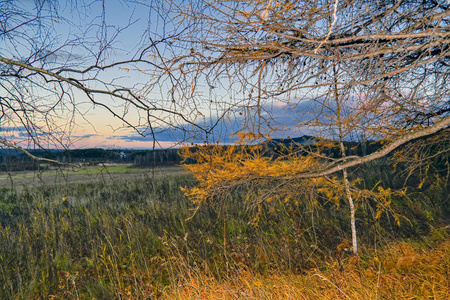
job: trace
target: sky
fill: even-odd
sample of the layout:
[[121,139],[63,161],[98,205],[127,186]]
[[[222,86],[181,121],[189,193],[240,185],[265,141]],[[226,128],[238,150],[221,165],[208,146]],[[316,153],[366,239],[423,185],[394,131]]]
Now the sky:
[[[99,78],[106,82],[113,81],[125,86],[136,86],[150,104],[181,112],[195,124],[188,124],[179,118],[171,117],[164,113],[155,113],[155,117],[165,119],[175,127],[164,126],[161,122],[154,125],[155,135],[146,126],[146,120],[141,111],[123,105],[120,99],[112,99],[108,96],[95,95],[95,101],[104,104],[107,108],[92,104],[83,92],[76,89],[72,90],[71,98],[65,95],[66,106],[60,103],[51,122],[36,121],[37,133],[32,137],[44,141],[47,136],[54,136],[65,146],[71,148],[108,148],[140,149],[177,147],[184,142],[201,144],[207,142],[229,143],[234,141],[233,134],[239,131],[251,122],[256,122],[256,113],[245,111],[244,105],[240,105],[219,119],[229,103],[238,102],[247,97],[249,91],[243,90],[246,96],[226,87],[231,85],[224,80],[219,88],[212,87],[205,82],[199,81],[198,92],[203,99],[211,99],[211,103],[204,103],[197,107],[192,103],[185,102],[183,106],[166,99],[171,82],[167,76],[153,82],[153,69],[138,69],[142,65],[135,65],[130,68],[117,67],[104,72],[99,72]],[[92,64],[92,60],[85,61],[86,54],[94,53],[104,46],[108,51],[108,56],[102,57],[106,63],[131,58],[149,43],[149,36],[155,41],[165,34],[179,32],[171,17],[160,12],[157,5],[166,1],[84,1],[75,2],[57,1],[57,7],[51,7],[56,14],[48,13],[45,20],[50,21],[49,32],[36,27],[30,27],[32,33],[23,32],[25,38],[20,41],[13,40],[6,43],[0,38],[0,55],[19,60],[38,45],[36,41],[44,40],[51,43],[51,49],[58,49],[49,59],[62,60],[66,59],[71,63],[70,67],[79,69]],[[312,134],[304,128],[298,128],[300,123],[312,117],[304,112],[314,112],[314,102],[305,98],[288,100],[281,98],[265,101],[262,107],[263,117],[279,126],[271,138],[297,137]],[[27,130],[30,125],[11,122],[0,118],[0,137],[23,142],[22,147],[33,148]],[[39,89],[30,92],[29,99],[24,99],[33,103],[38,96],[43,106],[51,107],[58,99],[51,89],[59,87],[49,85],[49,89]],[[14,1],[22,11],[34,13],[37,2],[33,0]],[[151,55],[156,52],[146,52],[145,59],[159,64],[159,60]],[[124,114],[134,129],[112,114],[110,108],[118,117]],[[196,125],[208,128],[217,125],[207,134],[198,131]],[[103,88],[98,82],[82,81],[93,88]],[[70,74],[78,80],[86,80],[85,75]],[[267,125],[262,125],[261,132],[269,132]],[[166,49],[161,46],[157,49],[165,56]],[[145,94],[152,82],[156,88]],[[84,39],[81,45],[77,44],[79,38]],[[57,147],[57,145],[48,143],[48,147]],[[59,45],[66,45],[60,50]],[[0,94],[5,91],[0,87]]]
[[[38,27],[32,27],[26,39],[0,44],[0,55],[19,60],[38,46],[33,40],[51,40],[53,50],[60,46],[79,37],[84,39],[83,47],[69,45],[56,52],[55,59],[79,59],[80,63],[72,65],[73,68],[82,68],[86,53],[97,51],[99,46],[111,47],[105,61],[121,60],[131,57],[141,49],[143,37],[148,44],[148,31],[154,40],[164,33],[176,30],[172,23],[163,21],[168,17],[160,14],[157,6],[160,1],[135,2],[115,1],[82,1],[74,2],[58,1],[55,7],[50,7],[57,13],[45,12],[46,19],[50,21],[51,30],[47,32]],[[52,133],[65,147],[76,148],[121,148],[130,149],[167,148],[180,146],[180,142],[199,143],[211,142],[228,143],[233,141],[233,134],[244,126],[244,121],[237,110],[216,122],[221,112],[217,107],[195,107],[198,117],[186,116],[193,120],[196,124],[207,128],[217,123],[209,134],[195,133],[195,126],[175,120],[176,128],[170,128],[166,126],[156,126],[154,137],[141,119],[143,113],[124,106],[121,102],[102,95],[96,95],[95,100],[105,104],[119,116],[127,110],[127,119],[136,126],[134,130],[112,115],[107,109],[92,105],[84,93],[74,89],[72,93],[76,113],[72,114],[73,107],[65,111],[63,107],[50,125],[43,125],[43,121],[35,123],[38,132],[32,136],[43,141]],[[105,72],[101,72],[99,76],[105,81],[116,81],[125,86],[139,86],[144,90],[151,75],[150,70],[139,71],[120,68],[114,68]],[[28,125],[3,118],[0,122],[0,136],[19,142],[26,148],[33,148],[27,129]],[[295,109],[282,103],[273,103],[263,108],[271,113],[272,117],[288,127],[294,124],[292,121],[296,113]],[[160,89],[146,96],[155,98],[155,103],[161,107],[174,108],[171,104],[167,104],[158,92],[167,93],[167,82],[158,83]],[[47,106],[56,101],[56,95],[38,89],[30,94],[31,104],[37,96],[48,101]],[[33,14],[36,10],[36,1],[30,0],[14,1],[18,9]],[[292,136],[296,133],[288,129],[276,137]],[[223,89],[215,97],[224,97],[233,92]],[[199,93],[209,94],[206,83],[203,91],[200,86]],[[188,114],[195,110],[181,109],[182,112]],[[57,145],[48,143],[48,147],[60,147]],[[101,26],[103,18],[107,26]],[[84,76],[78,76],[77,80],[83,80]],[[111,46],[104,43],[112,40]],[[106,42],[98,43],[99,38]],[[160,117],[168,117],[161,113]],[[95,83],[91,87],[97,87]],[[188,134],[190,138],[186,140]]]
[[[104,58],[106,62],[130,58],[139,49],[141,41],[146,29],[153,31],[156,37],[166,24],[161,24],[161,18],[155,15],[157,2],[149,1],[143,2],[147,5],[135,4],[131,1],[55,1],[56,7],[44,6],[43,19],[51,22],[44,24],[43,29],[31,21],[29,27],[18,28],[13,39],[0,39],[0,55],[10,59],[21,60],[39,46],[40,41],[51,44],[46,49],[58,49],[54,55],[55,59],[63,60],[65,55],[68,60],[75,58],[73,68],[83,68],[83,57],[90,53],[94,53],[102,46],[109,48],[108,56]],[[153,137],[142,137],[105,109],[91,104],[83,93],[73,88],[71,100],[76,104],[68,103],[68,108],[56,107],[61,110],[55,114],[49,125],[37,118],[34,124],[38,130],[34,137],[43,139],[50,133],[59,138],[59,131],[63,131],[67,134],[61,140],[64,145],[73,148],[89,148],[93,147],[110,148],[165,148],[177,145],[179,136],[165,132],[156,135],[158,143],[154,144]],[[33,125],[21,123],[14,116],[14,112],[0,118],[0,137],[6,138],[19,142],[25,147],[32,147],[27,131]],[[148,78],[146,73],[113,68],[107,72],[101,72],[100,78],[105,81],[116,81],[125,86],[145,85]],[[8,7],[8,2],[3,2],[0,8],[20,12],[9,20],[1,19],[9,28],[14,28],[14,20],[18,25],[28,18],[32,20],[38,2],[33,0],[11,1],[12,7]],[[94,100],[103,103],[120,116],[127,108],[131,124],[147,133],[137,111],[125,107],[123,104],[106,96],[96,95]],[[21,99],[32,104],[38,102],[33,98],[41,98],[42,107],[56,101],[57,96],[38,88],[33,91],[25,85],[22,90],[30,91],[29,97]],[[3,81],[0,87],[0,96],[8,96],[6,89],[18,88],[20,98],[19,85],[14,82]],[[83,46],[76,45],[78,36],[84,39]],[[102,87],[91,82],[91,88]],[[76,58],[80,58],[80,65],[76,65]],[[101,26],[103,16],[106,26]],[[84,76],[78,76],[77,80],[82,80]],[[106,42],[97,43],[100,38]],[[54,143],[49,147],[59,147]],[[65,48],[58,48],[66,43]],[[112,40],[110,45],[105,43]],[[71,114],[75,107],[76,112]],[[51,29],[47,31],[45,26]],[[124,30],[118,33],[118,29]],[[55,87],[49,85],[49,89]]]
[[[135,88],[137,102],[164,110],[151,110],[150,119],[154,132],[149,129],[145,110],[133,108],[120,99],[97,93],[88,94],[67,84],[62,92],[58,81],[36,76],[32,70],[0,61],[0,145],[2,139],[18,142],[22,147],[33,148],[37,142],[43,147],[147,149],[177,147],[183,142],[200,144],[208,142],[229,143],[234,141],[233,134],[258,123],[263,118],[265,123],[258,129],[263,133],[272,132],[271,138],[295,137],[320,134],[324,137],[336,138],[336,123],[331,120],[336,109],[330,101],[330,89],[314,82],[319,78],[308,74],[316,72],[304,60],[302,69],[288,60],[277,60],[277,64],[259,64],[250,62],[243,68],[236,64],[221,64],[219,69],[207,68],[196,78],[193,72],[175,79],[167,74],[156,77],[165,69],[160,57],[171,58],[184,55],[196,60],[200,55],[188,55],[193,52],[207,55],[220,55],[200,43],[192,42],[195,38],[210,34],[214,27],[193,27],[197,32],[172,46],[163,42],[154,47],[146,47],[153,42],[183,31],[187,23],[179,22],[172,10],[168,13],[160,9],[160,5],[176,5],[180,3],[203,3],[194,1],[84,0],[12,0],[0,2],[0,57],[9,59],[47,70],[58,72],[62,64],[66,68],[82,70],[94,64],[96,59],[102,65],[133,58],[140,52],[147,63],[131,64],[112,67],[106,70],[91,69],[83,74],[65,70],[60,73],[73,83],[77,81],[92,89],[110,91],[117,86]],[[400,89],[393,87],[392,96],[379,98],[391,99],[372,111],[395,123],[403,116],[395,116],[397,110],[391,110],[399,102],[401,111],[409,112],[397,99],[411,103],[413,112],[421,111],[426,113],[435,107],[441,107],[444,98],[440,99],[441,87],[435,86],[432,75],[417,91],[414,82]],[[374,101],[377,106],[377,89],[365,96],[357,87],[348,91],[344,84],[342,94],[350,115],[352,110],[356,113],[347,138],[352,139],[360,134],[359,130],[380,126],[372,115],[370,106],[364,111],[364,102]],[[301,76],[308,87],[293,83],[294,76]],[[177,91],[169,92],[174,82],[181,82]],[[286,86],[299,88],[290,94],[286,92]],[[306,124],[316,128],[317,132],[308,131]],[[351,75],[342,67],[344,79]],[[207,132],[200,132],[197,127],[210,128]],[[263,112],[258,116],[256,101]],[[46,142],[52,138],[62,144]],[[174,111],[181,115],[169,114],[166,110]],[[44,2],[43,11],[36,8]],[[263,96],[260,100],[257,96],[258,90]],[[19,79],[14,72],[21,72]],[[39,18],[33,18],[40,11]],[[96,56],[100,49],[103,54]],[[122,89],[118,93],[127,94]],[[329,121],[320,119],[329,117]],[[358,114],[359,107],[363,113]]]

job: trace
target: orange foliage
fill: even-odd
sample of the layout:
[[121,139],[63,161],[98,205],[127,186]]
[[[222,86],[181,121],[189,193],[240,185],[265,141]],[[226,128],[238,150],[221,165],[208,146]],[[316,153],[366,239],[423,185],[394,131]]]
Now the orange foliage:
[[[190,162],[183,165],[198,180],[198,185],[194,187],[183,189],[185,194],[197,207],[206,202],[224,198],[237,188],[244,187],[247,191],[247,202],[260,210],[260,204],[274,200],[278,200],[286,202],[291,200],[296,201],[307,199],[316,204],[318,197],[335,203],[338,209],[342,199],[346,199],[344,187],[341,179],[334,176],[296,180],[296,175],[319,170],[323,167],[320,157],[310,154],[306,155],[294,150],[292,146],[283,148],[283,153],[274,158],[268,154],[272,151],[263,144],[257,142],[263,139],[264,135],[253,133],[237,133],[238,139],[236,143],[228,146],[216,145],[202,145],[195,148],[184,147],[180,150],[182,157]],[[384,189],[380,186],[371,190],[353,188],[360,180],[356,179],[350,182],[352,198],[357,202],[369,198],[378,202],[375,218],[379,218],[384,211],[389,210],[399,224],[401,218],[390,209],[391,196],[395,193],[389,189]]]
[[[252,133],[246,134],[240,132],[238,142],[231,146],[211,145],[200,146],[194,149],[187,147],[182,148],[181,153],[184,158],[193,160],[195,163],[183,165],[198,180],[198,184],[195,188],[183,189],[186,195],[195,203],[199,205],[218,196],[225,195],[237,187],[245,185],[256,185],[260,188],[257,194],[248,195],[247,199],[250,200],[254,195],[263,200],[270,201],[276,197],[285,200],[292,196],[292,191],[287,192],[283,185],[277,186],[277,181],[289,181],[297,174],[319,167],[319,162],[311,156],[302,156],[291,152],[276,159],[269,156],[266,147],[260,144],[250,144],[255,139],[261,138],[261,135]],[[328,184],[322,177],[316,179],[302,180],[302,190],[312,187],[319,187]]]

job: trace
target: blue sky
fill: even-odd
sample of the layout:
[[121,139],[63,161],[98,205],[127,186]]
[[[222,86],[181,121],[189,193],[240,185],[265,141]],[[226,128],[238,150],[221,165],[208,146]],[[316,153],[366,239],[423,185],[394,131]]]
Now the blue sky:
[[[124,86],[136,86],[150,104],[179,111],[194,123],[188,124],[179,118],[172,117],[164,113],[154,113],[152,120],[163,119],[176,127],[165,126],[163,121],[153,123],[154,136],[146,125],[145,115],[141,111],[126,106],[119,100],[100,95],[95,95],[95,100],[104,104],[118,115],[127,114],[127,119],[141,134],[114,116],[104,108],[92,105],[86,95],[79,91],[73,91],[73,100],[77,113],[72,115],[68,109],[56,116],[53,126],[46,127],[38,122],[34,137],[42,139],[53,135],[61,139],[64,145],[74,148],[96,147],[107,148],[165,148],[179,146],[180,142],[198,143],[211,142],[230,143],[233,139],[233,134],[257,121],[255,109],[243,109],[251,100],[245,100],[249,92],[244,86],[239,92],[233,90],[233,85],[225,79],[218,79],[219,87],[213,87],[200,79],[197,93],[201,100],[198,107],[193,103],[185,102],[180,105],[165,98],[171,83],[166,76],[159,81],[152,82],[153,69],[138,69],[142,65],[133,65],[129,69],[115,68],[98,74],[102,80],[117,82]],[[74,59],[72,67],[82,68],[92,63],[92,57],[88,61],[83,60],[87,53],[94,52],[99,48],[109,46],[108,56],[99,57],[106,62],[132,58],[151,42],[149,36],[155,41],[165,34],[170,34],[179,30],[169,22],[171,16],[158,14],[157,5],[165,1],[135,2],[113,1],[71,2],[59,1],[55,18],[51,20],[50,39],[54,39],[55,47],[81,36],[85,40],[82,46],[67,46],[55,55],[55,59]],[[260,129],[263,133],[272,132],[271,138],[295,137],[311,133],[300,123],[314,117],[316,113],[314,107],[318,104],[305,97],[301,100],[295,97],[290,101],[283,95],[276,99],[266,99],[262,107],[263,115],[276,129],[270,131],[265,123]],[[9,121],[4,118],[0,123],[0,136],[26,141],[27,135],[25,125],[19,122]],[[1,55],[17,56],[26,55],[27,46],[16,47],[0,45]],[[21,2],[23,9],[33,11],[36,1],[25,0]],[[41,90],[37,96],[47,99],[50,103],[55,100],[52,94],[46,94]],[[158,64],[158,58],[152,56],[156,52],[145,52],[145,58]],[[237,105],[223,116],[229,103]],[[207,133],[200,131],[196,125],[211,130]],[[103,10],[106,27],[100,21]],[[166,48],[161,46],[157,49],[164,55]],[[85,79],[80,75],[76,75],[78,80]],[[95,87],[99,83],[88,83]],[[108,46],[107,41],[113,41]],[[323,110],[324,114],[331,113]]]
[[[155,15],[157,2],[93,1],[58,1],[53,3],[56,7],[51,7],[45,4],[42,14],[44,27],[39,27],[37,22],[17,28],[13,40],[0,36],[0,55],[10,59],[34,63],[28,58],[42,42],[48,43],[46,50],[58,50],[46,57],[46,67],[51,68],[54,61],[70,61],[68,67],[81,69],[93,63],[92,57],[86,61],[85,56],[96,52],[103,47],[108,48],[107,55],[99,58],[105,63],[133,58],[142,48],[145,43],[149,43],[148,34],[155,40],[166,30],[172,30],[169,25],[161,22],[162,18]],[[62,143],[69,147],[138,148],[150,148],[154,143],[147,138],[141,139],[108,111],[92,105],[86,95],[78,90],[73,90],[68,107],[58,106],[48,123],[41,117],[29,116],[35,125],[33,134],[34,138],[44,140],[45,136],[62,136]],[[31,145],[26,128],[30,122],[23,117],[21,122],[12,110],[0,118],[0,137],[13,139],[25,146]],[[113,68],[105,72],[99,72],[99,78],[106,82],[116,82],[123,86],[145,87],[149,77],[147,70],[137,72],[132,69]],[[41,104],[40,108],[49,107],[58,100],[51,90],[54,86],[32,90],[24,85],[21,90],[28,92],[17,96],[17,103],[26,102],[31,106]],[[124,114],[128,109],[128,118],[131,124],[139,128],[144,124],[138,111],[128,108],[121,102],[102,95],[96,95],[94,100],[107,106],[118,115]],[[26,20],[32,20],[37,11],[36,6],[38,2],[31,0],[12,1],[13,10],[19,11],[15,21],[11,18],[6,25],[14,28],[13,22],[22,23]],[[160,133],[157,138],[161,138],[159,147],[169,147],[174,143],[176,136]],[[7,89],[15,88],[14,81],[4,81],[5,86],[0,86],[0,96],[8,96]],[[70,74],[79,80],[85,79],[82,75]],[[93,88],[102,87],[94,82],[88,83]],[[102,10],[104,14],[105,26],[102,25]],[[1,7],[7,9],[9,4],[5,2]],[[84,39],[82,44],[77,43],[78,38]],[[64,101],[69,100],[66,95]],[[151,56],[145,59],[152,60]]]

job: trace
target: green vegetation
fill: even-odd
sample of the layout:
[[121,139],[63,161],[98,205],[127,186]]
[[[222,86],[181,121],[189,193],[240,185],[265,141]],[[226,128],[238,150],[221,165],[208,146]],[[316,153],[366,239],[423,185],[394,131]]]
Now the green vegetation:
[[[47,171],[40,173],[40,176],[54,176],[60,174],[62,171],[65,175],[84,174],[91,174],[110,173],[131,172],[139,170],[139,168],[135,167],[125,164],[121,164],[119,165],[105,166],[87,167],[83,167],[78,169],[72,168],[66,171],[64,170],[53,170]],[[10,176],[14,178],[35,177],[37,173],[35,172],[18,172]]]
[[91,167],[88,168],[72,169],[72,171],[66,172],[64,173],[71,174],[81,174],[79,173],[88,174],[96,174],[104,172],[108,173],[129,172],[139,170],[139,168],[124,164],[120,164],[120,165],[107,166],[107,167],[103,166]]
[[[204,205],[193,215],[194,205],[185,198],[180,188],[194,186],[195,180],[188,174],[153,177],[149,176],[131,181],[96,182],[44,187],[13,192],[7,189],[0,190],[0,299],[7,299],[237,299],[296,299],[303,295],[306,299],[328,298],[357,299],[364,297],[374,298],[431,297],[447,300],[450,293],[450,236],[448,199],[449,189],[448,178],[437,172],[428,176],[421,186],[411,184],[405,196],[393,199],[392,208],[403,217],[399,227],[388,212],[375,220],[376,203],[358,203],[357,218],[362,256],[357,259],[348,253],[349,228],[347,207],[343,204],[338,210],[333,202],[323,199],[316,203],[305,201],[271,201],[263,205],[257,224],[252,223],[254,213],[245,205],[245,191],[236,190],[221,202]],[[393,176],[393,170],[378,163],[367,168],[365,184],[391,186],[402,182],[402,176]]]

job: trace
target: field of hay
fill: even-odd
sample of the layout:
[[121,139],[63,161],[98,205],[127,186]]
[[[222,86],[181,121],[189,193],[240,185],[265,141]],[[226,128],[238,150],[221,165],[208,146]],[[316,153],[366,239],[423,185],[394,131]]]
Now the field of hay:
[[106,172],[93,168],[82,174],[66,172],[67,180],[55,183],[52,176],[37,187],[26,183],[28,174],[13,174],[16,190],[5,187],[0,190],[0,299],[450,299],[450,227],[447,221],[448,183],[433,186],[419,194],[410,194],[408,199],[397,199],[395,209],[410,220],[397,226],[387,214],[375,220],[370,203],[359,206],[357,211],[360,257],[352,257],[346,248],[350,234],[347,209],[327,202],[312,204],[307,201],[274,202],[263,208],[257,224],[251,222],[253,214],[246,206],[244,192],[237,191],[220,206],[214,204],[202,206],[194,215],[195,206],[185,198],[180,188],[195,185],[194,179],[179,168],[153,170],[133,169],[117,166]]

